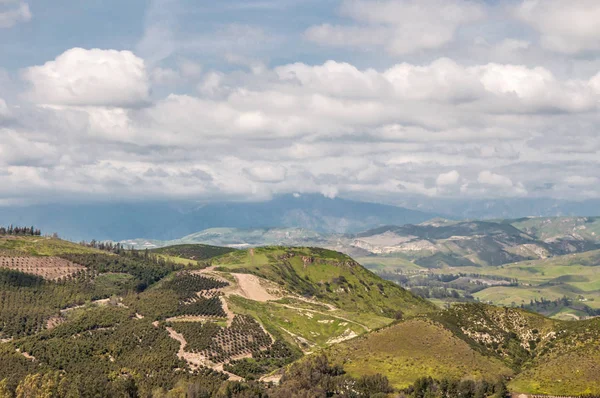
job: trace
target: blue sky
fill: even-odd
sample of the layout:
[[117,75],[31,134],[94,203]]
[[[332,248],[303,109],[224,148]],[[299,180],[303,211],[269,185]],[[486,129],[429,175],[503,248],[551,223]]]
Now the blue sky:
[[400,202],[407,197],[481,198],[516,197],[595,198],[600,196],[599,138],[600,64],[600,4],[595,0],[522,0],[500,1],[454,0],[225,0],[214,2],[179,0],[84,1],[0,0],[0,204],[60,200],[66,197],[82,200],[165,199],[223,200],[263,199],[279,193],[309,192]]

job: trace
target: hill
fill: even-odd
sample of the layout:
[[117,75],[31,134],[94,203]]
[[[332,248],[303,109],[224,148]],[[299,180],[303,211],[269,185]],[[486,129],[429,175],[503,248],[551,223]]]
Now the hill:
[[[201,246],[171,247],[154,252],[124,250],[117,246],[106,252],[53,238],[12,236],[0,238],[0,391],[52,391],[55,396],[165,396],[192,388],[210,397],[229,391],[229,396],[256,396],[269,392],[270,396],[289,396],[290,389],[337,389],[352,385],[352,391],[391,391],[389,385],[410,393],[426,386],[498,392],[505,381],[514,392],[564,394],[600,393],[596,370],[600,319],[567,323],[515,308],[502,308],[479,304],[458,304],[443,310],[370,272],[344,254],[326,249],[303,247],[267,247],[242,250]],[[245,383],[252,380],[280,380],[281,387]],[[329,364],[320,357],[306,354],[326,353]],[[589,266],[593,268],[594,252],[589,252]]]
[[519,229],[545,242],[567,241],[592,242],[600,243],[600,217],[570,217],[538,218],[529,217],[521,219],[505,221]]
[[577,322],[554,321],[519,309],[500,308],[478,304],[461,304],[424,318],[411,319],[329,348],[328,352],[332,361],[341,364],[353,375],[379,373],[387,376],[393,385],[402,388],[410,385],[424,375],[439,379],[453,379],[486,380],[490,382],[507,377],[512,379],[509,386],[512,391],[529,394],[573,395],[600,394],[600,387],[597,369],[598,349],[596,340],[600,334],[600,320]]
[[320,232],[299,228],[261,228],[249,229],[227,228],[213,228],[194,233],[179,239],[168,241],[136,239],[122,241],[123,245],[139,248],[149,248],[182,244],[207,244],[240,248],[280,245],[287,246],[309,246],[324,247],[358,257],[396,258],[406,260],[424,268],[438,268],[464,266],[494,266],[527,260],[532,260],[599,249],[600,243],[595,231],[600,223],[591,218],[569,219],[541,219],[530,218],[522,220],[478,221],[459,222],[440,219],[434,219],[417,225],[385,226],[354,234],[341,234]]
[[[173,247],[156,252],[123,250],[118,246],[107,252],[52,238],[36,237],[0,237],[0,249],[6,261],[0,261],[0,388],[10,391],[27,388],[61,388],[65,395],[88,396],[120,396],[135,388],[136,395],[147,396],[156,388],[173,389],[179,383],[197,382],[213,396],[227,380],[257,379],[290,363],[308,352],[346,340],[391,323],[400,313],[419,314],[435,310],[432,305],[366,270],[343,254],[320,249],[270,248],[242,251],[202,246]],[[56,277],[47,270],[58,265],[62,273]],[[203,257],[201,264],[188,260]]]
[[223,202],[203,204],[191,202],[94,204],[48,204],[44,205],[0,207],[0,219],[7,224],[36,225],[46,231],[56,231],[66,238],[77,241],[94,239],[118,241],[136,237],[171,240],[206,229],[223,227],[247,229],[254,228],[288,227],[309,229],[321,232],[338,233],[355,232],[390,223],[398,224],[417,223],[433,218],[433,214],[383,204],[360,202],[339,198],[331,199],[320,195],[309,194],[305,195],[281,195],[264,202]]

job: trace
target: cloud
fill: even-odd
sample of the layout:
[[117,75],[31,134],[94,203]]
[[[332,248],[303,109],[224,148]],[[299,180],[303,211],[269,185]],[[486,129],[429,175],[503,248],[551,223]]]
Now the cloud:
[[565,177],[565,182],[570,185],[575,186],[585,186],[597,184],[600,180],[600,179],[596,177],[582,176],[577,175],[575,176],[570,176],[566,178]]
[[29,67],[22,72],[23,79],[30,83],[31,88],[26,97],[38,103],[57,105],[90,106],[120,106],[125,107],[141,105],[148,101],[150,88],[148,74],[143,60],[137,57],[129,51],[73,48],[58,56],[55,60],[47,62],[40,66]]
[[497,187],[506,188],[510,188],[514,186],[513,181],[509,178],[505,176],[493,173],[487,170],[479,173],[477,180],[480,184],[491,185]]
[[440,174],[437,178],[436,181],[436,185],[443,187],[448,186],[456,185],[460,180],[460,174],[457,170],[452,170],[452,171],[445,173]]
[[0,3],[0,28],[10,28],[21,22],[27,22],[31,20],[32,16],[28,3],[18,0],[2,0]]
[[270,183],[279,182],[283,181],[286,177],[287,173],[287,169],[279,165],[273,164],[262,164],[254,166],[244,169],[247,174],[253,181]]
[[[299,62],[259,68],[230,64],[223,70],[207,64],[202,71],[193,66],[187,73],[179,62],[157,65],[146,72],[145,63],[132,54],[109,50],[91,58],[86,50],[73,58],[69,51],[46,64],[23,71],[38,71],[28,97],[36,102],[9,100],[11,119],[2,123],[1,158],[0,198],[61,197],[82,200],[89,198],[180,198],[208,200],[266,198],[279,193],[322,193],[331,197],[339,195],[383,199],[390,202],[410,196],[504,197],[540,194],[540,181],[552,187],[542,193],[559,197],[571,197],[583,180],[572,177],[593,178],[600,159],[599,115],[600,79],[597,70],[584,76],[555,73],[548,66],[495,63],[469,64],[445,57],[425,62],[403,62],[380,69],[360,67],[350,62],[328,61],[314,65]],[[107,82],[101,91],[92,82],[109,74],[118,75],[119,87]],[[63,56],[80,60],[81,69],[63,67]],[[600,197],[600,186],[586,184],[586,197]],[[90,58],[108,60],[101,68],[87,67]],[[162,90],[149,101],[149,79]],[[146,90],[131,90],[126,81],[139,81]],[[189,86],[185,93],[176,91],[182,86]],[[47,94],[50,87],[59,89]]]
[[0,99],[0,121],[9,117],[10,117],[11,114],[7,104],[5,100],[1,98]]
[[451,42],[460,26],[479,20],[485,16],[485,8],[475,1],[457,0],[386,0],[382,1],[366,0],[343,0],[340,10],[342,15],[351,19],[355,23],[344,25],[323,24],[310,27],[305,33],[307,39],[322,45],[337,47],[348,47],[369,50],[376,48],[384,48],[390,55],[403,55],[422,50],[438,48]]
[[590,51],[596,51],[600,49],[600,10],[600,2],[593,0],[523,0],[515,11],[517,17],[535,29],[540,33],[542,45],[551,50],[563,53],[572,54]]

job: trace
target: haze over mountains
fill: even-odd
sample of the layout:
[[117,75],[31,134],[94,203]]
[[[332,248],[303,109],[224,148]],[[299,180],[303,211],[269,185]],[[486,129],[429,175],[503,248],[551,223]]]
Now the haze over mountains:
[[328,198],[319,194],[276,195],[271,201],[257,202],[217,202],[200,205],[190,201],[106,203],[90,203],[78,204],[68,203],[21,206],[0,206],[0,218],[5,224],[32,225],[38,226],[47,232],[59,232],[62,237],[73,240],[121,240],[139,238],[162,240],[172,240],[210,228],[232,228],[245,229],[268,228],[298,228],[327,233],[356,233],[387,225],[417,224],[440,216],[454,220],[467,219],[515,218],[530,216],[550,217],[555,216],[596,216],[600,205],[598,201],[572,202],[549,199],[506,199],[463,201],[436,199],[405,199],[406,207],[357,201],[340,198]]

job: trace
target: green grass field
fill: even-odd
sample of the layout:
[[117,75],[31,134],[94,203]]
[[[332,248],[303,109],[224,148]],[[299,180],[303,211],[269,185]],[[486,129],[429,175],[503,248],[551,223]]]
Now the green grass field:
[[388,377],[392,385],[398,388],[405,388],[421,377],[428,376],[439,378],[489,380],[512,375],[512,371],[498,359],[485,356],[471,348],[467,343],[439,324],[425,319],[412,319],[358,338],[337,345],[327,350],[330,360],[341,364],[348,373],[353,376],[380,373]]
[[[592,251],[538,260],[532,260],[498,266],[489,266],[475,267],[469,266],[427,270],[401,258],[361,258],[360,261],[375,272],[400,271],[409,275],[421,270],[436,274],[476,274],[486,276],[517,279],[520,286],[492,286],[473,294],[474,297],[483,302],[506,306],[516,305],[517,306],[529,304],[531,300],[556,300],[565,296],[573,300],[584,303],[594,309],[600,309],[600,251]],[[553,315],[560,319],[575,318],[567,314],[578,316],[586,316],[579,311],[562,311]]]
[[74,243],[54,238],[35,236],[19,236],[18,238],[7,236],[5,237],[0,237],[0,255],[4,254],[14,256],[14,255],[31,256],[53,256],[62,254],[97,253],[103,253],[101,251]]
[[596,344],[590,344],[579,349],[551,359],[541,361],[535,366],[516,376],[509,386],[511,390],[523,393],[553,395],[575,395],[600,394],[600,347]]

